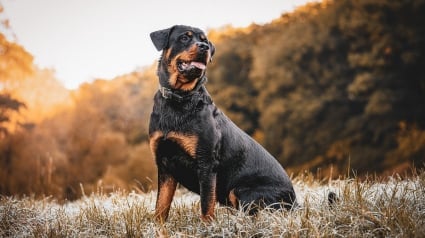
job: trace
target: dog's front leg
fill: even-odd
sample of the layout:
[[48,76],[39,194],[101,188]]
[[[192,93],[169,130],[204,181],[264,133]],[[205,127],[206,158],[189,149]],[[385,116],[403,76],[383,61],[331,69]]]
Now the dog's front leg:
[[199,169],[198,174],[200,186],[201,209],[201,219],[206,222],[212,221],[215,217],[214,212],[216,200],[216,174],[211,165],[203,166],[201,165]]
[[172,176],[168,174],[163,172],[162,173],[160,169],[158,171],[158,191],[156,204],[155,211],[155,217],[159,222],[163,223],[167,219],[173,198],[176,189],[177,183],[177,182]]

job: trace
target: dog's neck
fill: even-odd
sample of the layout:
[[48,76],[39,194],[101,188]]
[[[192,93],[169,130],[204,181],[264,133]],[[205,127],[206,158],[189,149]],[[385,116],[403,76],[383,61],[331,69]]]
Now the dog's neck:
[[159,91],[161,95],[164,99],[177,101],[178,102],[182,102],[190,99],[194,94],[198,92],[201,87],[207,82],[207,78],[206,76],[202,76],[198,81],[196,85],[193,89],[189,91],[185,91],[177,90],[171,88],[160,84],[159,87]]

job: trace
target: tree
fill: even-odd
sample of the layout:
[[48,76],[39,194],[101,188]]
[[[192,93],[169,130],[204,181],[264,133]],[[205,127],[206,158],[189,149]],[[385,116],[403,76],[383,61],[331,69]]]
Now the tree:
[[[24,103],[14,97],[8,90],[8,86],[18,81],[24,80],[27,76],[33,73],[33,57],[20,46],[18,44],[8,41],[4,35],[5,31],[10,31],[8,19],[0,19],[0,25],[2,30],[0,32],[0,137],[6,136],[8,129],[8,123],[10,119],[10,114],[14,112],[18,112],[22,107],[26,107]],[[0,2],[0,17],[1,17],[4,9]]]

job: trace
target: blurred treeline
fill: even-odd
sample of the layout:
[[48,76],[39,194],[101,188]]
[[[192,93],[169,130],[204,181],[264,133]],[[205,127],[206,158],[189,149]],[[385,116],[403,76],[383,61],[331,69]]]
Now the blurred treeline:
[[52,70],[41,70],[34,65],[32,56],[20,46],[7,40],[4,34],[0,33],[0,194],[7,195],[25,194],[46,195],[52,194],[59,199],[75,199],[81,196],[83,192],[89,193],[98,189],[110,190],[123,188],[128,190],[133,189],[145,191],[153,187],[156,179],[156,172],[148,144],[147,125],[153,103],[152,99],[158,85],[156,79],[154,66],[121,76],[113,80],[97,80],[92,83],[82,85],[77,91],[68,91],[59,84]]
[[355,169],[359,174],[403,171],[411,165],[422,166],[425,158],[425,0],[404,0],[400,1],[382,0],[345,0],[310,4],[300,8],[296,12],[283,15],[271,23],[264,26],[252,26],[247,29],[234,29],[231,33],[223,34],[219,31],[210,34],[217,44],[217,56],[213,59],[215,63],[209,69],[210,82],[208,86],[216,101],[242,128],[251,134],[261,143],[284,165],[294,171],[321,169],[323,175],[346,173],[347,169]]
[[[3,132],[0,136],[0,194],[52,194],[59,198],[76,199],[84,192],[88,193],[101,187],[105,189],[150,189],[155,179],[156,173],[147,142],[147,131],[148,119],[152,106],[152,98],[157,86],[154,75],[155,69],[131,73],[110,81],[100,80],[81,86],[77,91],[69,92],[48,78],[54,72],[38,69],[31,64],[31,60],[14,65],[13,55],[29,55],[22,48],[6,42],[1,38],[1,47],[8,47],[6,57],[1,62],[7,64],[7,72],[25,73],[23,80],[7,79],[14,82],[14,87],[7,85],[0,97],[8,98],[8,102],[0,99]],[[34,104],[33,98],[27,98],[31,95],[28,91],[21,94],[23,88],[30,88],[31,94],[37,94],[38,105]],[[49,112],[39,113],[43,108],[51,108]],[[50,99],[50,106],[45,103],[53,94],[57,95]],[[33,72],[25,72],[27,66]],[[19,103],[20,107],[12,106]]]
[[[406,171],[411,165],[422,166],[425,158],[425,24],[425,0],[402,1],[380,0],[350,0],[309,4],[266,25],[255,25],[242,29],[227,27],[209,32],[210,39],[215,43],[217,51],[208,70],[209,81],[207,86],[217,105],[238,125],[266,147],[290,172],[321,171],[321,176],[336,176],[346,173],[348,168],[356,170],[358,174],[373,173],[381,174]],[[156,172],[147,141],[147,130],[153,95],[157,89],[156,64],[110,80],[97,80],[74,91],[65,90],[55,78],[53,70],[41,69],[34,65],[31,54],[9,39],[0,30],[0,194],[51,194],[60,199],[74,199],[99,188],[108,189],[119,188],[145,190],[155,186]]]

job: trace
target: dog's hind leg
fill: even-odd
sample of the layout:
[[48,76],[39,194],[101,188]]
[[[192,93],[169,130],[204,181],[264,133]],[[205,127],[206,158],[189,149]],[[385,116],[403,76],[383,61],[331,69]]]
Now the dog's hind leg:
[[280,190],[273,187],[257,187],[255,188],[240,188],[232,190],[229,196],[229,200],[233,206],[234,202],[232,201],[237,201],[242,206],[243,210],[247,212],[251,215],[253,215],[257,213],[259,209],[270,208],[278,210],[283,208],[289,210],[297,206],[295,194],[294,190]]

